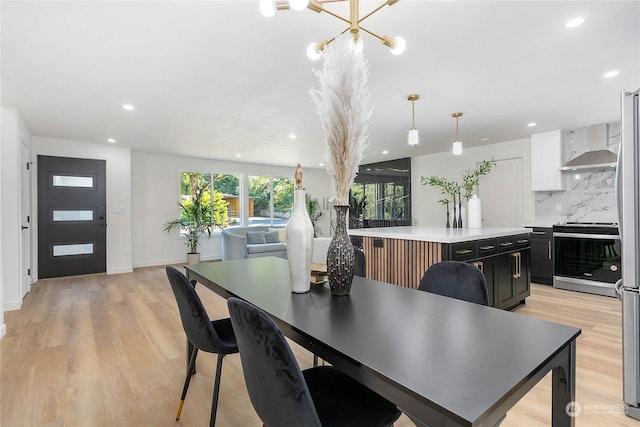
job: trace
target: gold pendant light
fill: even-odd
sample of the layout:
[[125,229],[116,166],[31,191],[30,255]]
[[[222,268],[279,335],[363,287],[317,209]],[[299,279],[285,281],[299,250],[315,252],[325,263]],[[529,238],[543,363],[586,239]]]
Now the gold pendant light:
[[462,155],[462,143],[459,139],[458,132],[458,121],[459,117],[463,116],[463,112],[457,112],[452,114],[452,117],[456,118],[456,135],[455,140],[452,145],[452,154],[457,156]]
[[412,94],[408,96],[408,100],[412,102],[412,126],[408,133],[408,137],[407,144],[409,146],[415,146],[419,145],[419,136],[418,131],[415,126],[415,101],[419,99],[419,94]]

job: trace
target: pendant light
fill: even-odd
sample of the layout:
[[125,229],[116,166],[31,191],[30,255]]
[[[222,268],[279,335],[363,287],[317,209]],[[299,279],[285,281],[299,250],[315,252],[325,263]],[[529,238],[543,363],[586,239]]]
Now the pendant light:
[[412,126],[408,133],[408,138],[407,142],[408,146],[415,146],[419,145],[419,138],[418,131],[415,126],[415,101],[419,99],[419,95],[415,94],[408,95],[408,100],[412,102]]
[[458,156],[462,154],[462,143],[459,139],[458,132],[458,119],[464,114],[461,112],[457,112],[452,114],[452,117],[456,118],[456,135],[455,140],[452,145],[452,154]]

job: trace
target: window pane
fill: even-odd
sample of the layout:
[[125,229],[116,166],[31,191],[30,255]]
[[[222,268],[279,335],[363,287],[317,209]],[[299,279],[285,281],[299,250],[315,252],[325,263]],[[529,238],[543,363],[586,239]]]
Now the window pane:
[[213,202],[214,220],[215,224],[224,227],[231,225],[236,225],[240,223],[240,193],[239,176],[232,174],[216,174],[214,180],[214,198]]
[[288,178],[274,178],[267,176],[249,176],[249,204],[250,208],[249,217],[249,225],[286,225],[293,206],[293,180]]
[[[180,202],[183,208],[180,211],[180,219],[183,223],[193,223],[196,218],[200,216],[203,224],[211,224],[212,219],[211,198],[211,190],[212,174],[199,172],[180,172]],[[202,210],[197,209],[193,202],[199,197]],[[184,227],[179,231],[184,235],[188,232],[188,228]]]
[[52,182],[54,187],[74,187],[93,188],[93,177],[89,176],[74,176],[56,175],[52,175]]
[[64,221],[93,221],[93,210],[53,210],[53,222]]
[[53,256],[66,256],[75,255],[94,254],[94,245],[91,243],[88,244],[78,244],[56,245],[53,246]]

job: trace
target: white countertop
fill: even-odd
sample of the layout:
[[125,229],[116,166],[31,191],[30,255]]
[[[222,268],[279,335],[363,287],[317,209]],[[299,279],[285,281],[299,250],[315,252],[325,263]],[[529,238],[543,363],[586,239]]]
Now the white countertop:
[[386,227],[372,228],[350,229],[348,234],[356,236],[362,236],[434,242],[445,243],[453,243],[514,235],[528,233],[532,230],[526,228],[508,227],[485,227],[476,229],[462,228],[453,228],[421,226],[416,227],[410,226],[401,226],[399,227]]

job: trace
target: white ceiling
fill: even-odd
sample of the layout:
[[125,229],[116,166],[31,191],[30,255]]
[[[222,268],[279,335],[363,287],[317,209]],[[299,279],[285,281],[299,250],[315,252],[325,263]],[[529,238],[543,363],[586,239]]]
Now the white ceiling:
[[[318,84],[312,70],[322,65],[306,58],[306,44],[338,35],[347,25],[325,13],[282,11],[267,19],[258,12],[258,1],[2,1],[1,54],[2,106],[17,108],[33,135],[107,144],[108,137],[135,150],[290,166],[298,162],[315,168],[324,158],[323,136],[308,91]],[[374,111],[365,163],[450,150],[456,131],[452,113],[461,110],[460,137],[466,147],[525,138],[532,132],[575,128],[619,119],[619,91],[640,88],[640,1],[510,1],[402,1],[373,15],[362,24],[378,34],[405,37],[408,49],[400,56],[394,56],[375,38],[363,32],[364,52],[370,67],[369,84]],[[419,147],[407,148],[406,137],[411,124],[410,93],[419,93],[415,121],[422,141]],[[563,24],[577,14],[586,17],[584,25],[568,31]],[[361,1],[361,16],[382,2]],[[619,69],[619,77],[604,79],[604,72]],[[135,105],[134,112],[122,110],[123,102]],[[536,128],[527,127],[528,122],[537,122]],[[292,132],[298,136],[294,141],[287,136]]]

